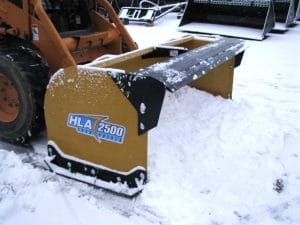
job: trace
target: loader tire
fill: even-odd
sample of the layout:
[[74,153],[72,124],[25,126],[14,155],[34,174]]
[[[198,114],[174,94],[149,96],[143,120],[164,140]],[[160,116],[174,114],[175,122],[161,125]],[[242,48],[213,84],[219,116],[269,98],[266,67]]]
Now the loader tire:
[[44,96],[49,75],[49,69],[42,61],[41,57],[28,47],[24,47],[24,45],[16,44],[12,47],[9,45],[0,45],[0,138],[8,142],[26,144],[32,135],[34,135],[42,131],[45,127],[43,106],[44,106]]

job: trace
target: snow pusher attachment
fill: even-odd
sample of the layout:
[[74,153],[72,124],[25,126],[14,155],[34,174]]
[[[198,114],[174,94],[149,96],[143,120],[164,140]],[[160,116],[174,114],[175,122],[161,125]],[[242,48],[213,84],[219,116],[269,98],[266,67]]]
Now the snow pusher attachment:
[[140,192],[147,180],[147,132],[157,125],[164,97],[166,90],[174,91],[188,84],[194,87],[229,99],[232,93],[233,75],[234,68],[240,64],[244,49],[244,43],[237,39],[214,37],[197,37],[189,36],[178,40],[174,40],[159,46],[134,51],[116,56],[104,56],[87,65],[70,68],[58,71],[52,78],[48,86],[45,101],[45,115],[49,139],[47,163],[52,170],[59,174],[69,177],[128,196],[132,196]]
[[249,39],[259,40],[263,40],[267,33],[271,31],[275,24],[274,6],[272,0],[189,0],[183,16],[179,26],[179,30],[196,33],[221,34],[219,35],[231,36]]
[[295,4],[294,0],[272,0],[274,1],[275,15],[276,19],[276,23],[274,29],[276,31],[286,31],[288,27],[292,25],[295,20],[296,13],[295,10]]

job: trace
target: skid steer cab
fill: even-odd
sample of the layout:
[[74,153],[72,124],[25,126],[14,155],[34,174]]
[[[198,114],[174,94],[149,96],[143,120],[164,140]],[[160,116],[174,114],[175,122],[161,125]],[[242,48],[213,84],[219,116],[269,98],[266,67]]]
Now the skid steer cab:
[[244,43],[237,39],[204,36],[200,37],[188,36],[158,46],[134,51],[116,56],[108,55],[95,60],[89,64],[62,69],[55,73],[49,82],[45,100],[45,114],[48,136],[48,152],[49,156],[46,161],[50,169],[61,175],[69,177],[128,196],[134,196],[142,190],[147,181],[147,134],[149,130],[157,126],[164,97],[166,91],[173,92],[186,85],[231,99],[234,68],[240,64],[244,50]]

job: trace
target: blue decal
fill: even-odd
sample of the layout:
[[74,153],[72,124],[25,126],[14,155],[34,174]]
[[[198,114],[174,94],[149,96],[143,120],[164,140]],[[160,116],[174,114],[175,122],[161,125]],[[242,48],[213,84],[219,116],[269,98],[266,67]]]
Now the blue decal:
[[93,137],[98,141],[104,140],[116,143],[121,144],[123,143],[126,131],[125,127],[118,124],[111,123],[106,121],[110,118],[107,116],[98,115],[80,114],[69,114],[68,117],[67,126],[73,128],[75,128],[77,133],[78,133]]

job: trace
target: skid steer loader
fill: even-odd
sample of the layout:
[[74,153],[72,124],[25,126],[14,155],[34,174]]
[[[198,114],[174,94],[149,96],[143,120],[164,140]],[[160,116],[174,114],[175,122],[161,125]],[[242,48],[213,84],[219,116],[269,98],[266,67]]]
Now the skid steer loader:
[[189,36],[154,47],[137,50],[136,46],[107,0],[86,1],[82,0],[67,0],[63,1],[49,0],[22,0],[1,0],[0,5],[0,138],[12,142],[24,143],[43,129],[44,119],[46,123],[48,140],[48,156],[45,161],[51,170],[58,174],[110,190],[128,196],[133,196],[141,191],[147,180],[147,132],[157,125],[163,100],[166,90],[173,92],[188,84],[196,88],[227,98],[231,98],[234,68],[240,64],[244,50],[244,45],[242,40],[216,37],[197,37]]
[[238,37],[248,39],[259,40],[263,40],[267,33],[271,31],[275,24],[275,18],[273,0],[193,0],[189,0],[179,26],[179,30],[187,32],[211,34],[219,34],[221,35]]
[[[85,0],[33,0],[28,2],[20,0],[5,0],[0,2],[0,64],[1,68],[0,79],[1,90],[0,111],[1,124],[1,137],[11,140],[16,140],[23,143],[33,134],[42,129],[44,117],[43,112],[44,93],[50,74],[61,68],[73,66],[77,64],[89,62],[104,54],[117,54],[136,49],[136,45],[120,21],[109,3],[105,0],[96,0],[92,2]],[[104,14],[109,16],[105,18]]]

